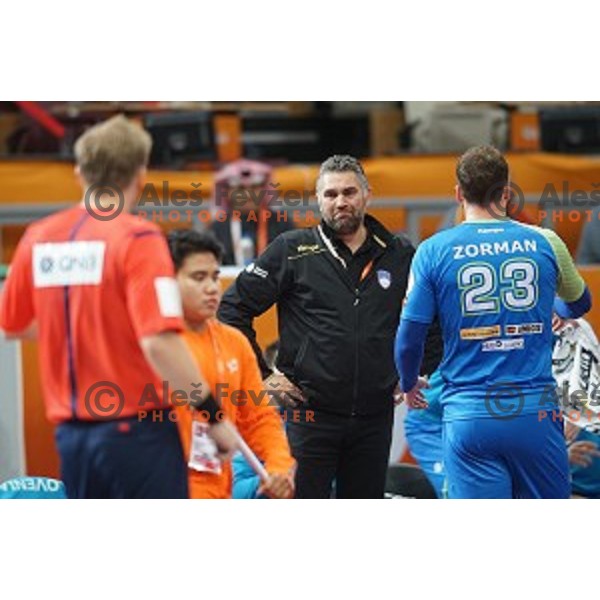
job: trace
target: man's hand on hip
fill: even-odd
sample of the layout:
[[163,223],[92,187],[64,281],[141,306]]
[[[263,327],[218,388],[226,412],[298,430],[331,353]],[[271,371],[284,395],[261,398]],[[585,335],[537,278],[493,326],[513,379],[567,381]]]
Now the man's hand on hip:
[[264,381],[264,388],[277,402],[282,408],[295,407],[306,401],[302,394],[301,390],[292,383],[282,374],[278,373],[274,373]]

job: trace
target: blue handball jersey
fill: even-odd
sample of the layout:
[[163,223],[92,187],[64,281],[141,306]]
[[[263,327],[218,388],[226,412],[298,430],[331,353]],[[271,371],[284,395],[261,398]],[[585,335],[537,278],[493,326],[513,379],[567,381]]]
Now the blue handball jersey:
[[519,397],[519,414],[528,414],[541,409],[542,398],[556,386],[552,374],[552,321],[554,299],[557,294],[568,302],[580,299],[585,287],[562,240],[552,231],[512,221],[468,221],[452,229],[438,233],[421,244],[414,257],[402,318],[422,323],[431,323],[437,314],[442,327],[445,353],[440,369],[444,384],[441,398],[445,420],[496,416],[490,411],[487,400],[499,393],[508,401]]

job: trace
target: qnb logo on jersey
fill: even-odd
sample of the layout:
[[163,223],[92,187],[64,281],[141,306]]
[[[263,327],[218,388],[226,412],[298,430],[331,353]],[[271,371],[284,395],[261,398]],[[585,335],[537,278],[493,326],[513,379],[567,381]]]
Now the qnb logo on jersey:
[[58,262],[54,263],[53,259],[49,259],[57,270],[65,272],[69,272],[76,270],[91,272],[96,270],[98,257],[93,254],[86,256],[64,256],[60,258]]
[[77,269],[90,272],[95,271],[97,264],[97,258],[94,254],[87,256],[63,256],[57,261],[50,257],[45,257],[40,260],[40,269],[44,274],[48,274],[54,271],[61,272],[70,272]]
[[34,283],[36,288],[69,286],[78,285],[99,285],[102,279],[102,275],[106,246],[106,242],[66,242],[62,243],[51,243],[35,244],[33,248],[32,262]]
[[482,352],[498,352],[524,349],[524,338],[517,338],[515,339],[502,339],[487,341],[482,343]]
[[41,269],[43,273],[50,273],[54,267],[54,260],[50,257],[43,257],[40,261],[40,269]]

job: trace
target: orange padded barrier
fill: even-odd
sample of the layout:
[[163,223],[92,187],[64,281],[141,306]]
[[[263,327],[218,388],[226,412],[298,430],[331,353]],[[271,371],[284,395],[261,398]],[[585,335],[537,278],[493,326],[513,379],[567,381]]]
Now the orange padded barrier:
[[[401,156],[366,160],[364,164],[375,198],[407,198],[415,200],[428,197],[447,198],[450,206],[454,193],[456,156]],[[71,163],[45,162],[0,161],[0,204],[76,202],[82,197]],[[540,197],[549,184],[555,187],[561,198],[565,181],[570,194],[579,189],[588,192],[596,189],[595,184],[600,188],[600,162],[597,158],[539,153],[517,153],[508,155],[514,182],[518,184],[526,195]],[[167,181],[169,194],[177,190],[190,194],[200,188],[208,209],[214,190],[213,173],[206,171],[173,172],[167,171],[149,171],[148,183],[153,184],[159,198],[163,198],[163,182]],[[273,181],[281,195],[292,190],[313,193],[319,167],[312,165],[279,167],[274,170]],[[561,219],[555,222],[556,229],[572,252],[576,251],[582,223],[566,212]],[[396,231],[405,227],[407,218],[403,211],[396,208],[385,209],[380,208],[373,211],[391,230]],[[14,238],[9,235],[3,242],[3,262],[7,261],[14,247]],[[422,224],[424,237],[434,231],[437,218]],[[536,206],[528,206],[527,211],[531,216],[536,216]],[[151,211],[152,205],[146,204],[147,209]]]
[[[364,163],[375,197],[414,197],[431,196],[452,198],[455,181],[454,171],[457,157],[449,156],[400,156],[396,157],[365,160]],[[73,164],[54,162],[0,161],[0,203],[31,202],[53,202],[76,201],[82,196],[73,171]],[[564,181],[568,181],[571,189],[592,190],[592,183],[600,183],[600,161],[592,157],[585,157],[539,153],[517,153],[507,155],[511,167],[513,180],[528,194],[541,193],[549,183],[561,190]],[[213,192],[213,173],[193,171],[186,172],[150,171],[148,179],[160,190],[163,181],[168,180],[171,188],[193,192],[192,184],[202,183],[203,198],[210,198]],[[283,192],[290,190],[313,190],[318,170],[317,165],[279,167],[274,170],[273,182],[280,185],[279,190]]]

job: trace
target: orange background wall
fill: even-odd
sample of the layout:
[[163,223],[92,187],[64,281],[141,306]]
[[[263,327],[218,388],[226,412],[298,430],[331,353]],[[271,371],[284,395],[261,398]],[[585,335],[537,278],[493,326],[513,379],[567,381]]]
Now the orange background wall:
[[[401,198],[415,200],[430,198],[447,198],[449,207],[453,199],[455,180],[454,172],[456,156],[404,156],[366,160],[364,164],[375,198]],[[38,203],[76,202],[82,197],[71,163],[0,161],[0,205]],[[600,185],[600,160],[595,158],[538,153],[508,154],[513,181],[520,186],[524,194],[539,196],[549,183],[561,190],[564,182],[568,182],[569,188],[590,191],[596,189],[594,183]],[[199,185],[208,210],[214,191],[214,173],[205,171],[174,172],[164,171],[149,171],[148,182],[153,184],[161,196],[163,181],[168,181],[170,192],[177,190],[191,194],[195,189],[192,184]],[[274,170],[273,180],[281,194],[292,190],[313,192],[318,170],[317,165],[280,167]],[[377,209],[372,212],[395,232],[406,227],[405,210],[391,207]],[[556,230],[565,240],[570,250],[575,252],[583,223],[566,220],[556,223]],[[24,230],[22,226],[3,227],[3,238],[1,262],[9,262],[17,242]],[[440,217],[425,217],[422,223],[422,233],[425,238],[435,230]],[[527,210],[535,217],[535,206]],[[152,205],[146,207],[151,212]]]
[[[406,156],[365,160],[363,164],[376,197],[412,196],[452,196],[455,183],[454,170],[457,157],[445,156]],[[73,172],[73,165],[67,162],[43,162],[0,161],[0,203],[54,202],[73,201],[80,199],[81,193]],[[559,186],[567,179],[574,188],[591,189],[591,184],[600,182],[600,158],[540,153],[507,154],[511,168],[512,178],[526,194],[541,192],[548,182]],[[205,197],[210,198],[214,190],[213,172],[203,171],[150,171],[148,180],[160,188],[163,180],[168,180],[172,189],[192,191],[191,183],[200,184]],[[280,184],[280,190],[312,190],[318,173],[317,165],[300,166],[294,165],[274,169],[273,182]]]

